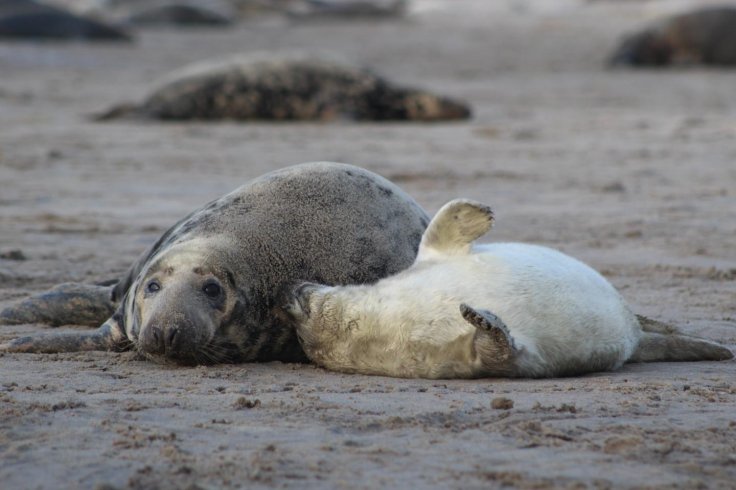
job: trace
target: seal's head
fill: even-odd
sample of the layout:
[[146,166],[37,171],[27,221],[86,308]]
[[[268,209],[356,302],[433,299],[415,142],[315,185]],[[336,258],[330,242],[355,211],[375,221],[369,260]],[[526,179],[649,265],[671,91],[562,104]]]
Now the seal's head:
[[139,351],[147,357],[157,361],[173,361],[180,364],[196,364],[226,361],[228,356],[220,351],[218,337],[223,334],[221,327],[228,325],[231,317],[243,308],[243,303],[235,283],[234,276],[223,264],[221,258],[207,243],[198,244],[188,241],[167,249],[151,261],[149,266],[141,273],[126,299],[126,332]]
[[[332,335],[337,336],[340,330],[339,325],[342,319],[343,312],[339,304],[332,301],[329,292],[335,288],[310,282],[303,282],[293,287],[289,287],[280,309],[287,314],[287,320],[296,330],[297,335],[302,346],[309,351],[315,349],[319,338],[323,335]],[[315,335],[318,331],[319,335]]]
[[293,323],[297,324],[307,322],[311,313],[310,299],[313,293],[324,287],[318,284],[310,282],[301,282],[295,286],[287,288],[287,291],[284,297],[282,297],[282,304],[281,308],[288,316],[289,320]]
[[624,40],[609,60],[609,64],[613,66],[625,65],[638,66],[644,65],[653,66],[664,66],[671,62],[673,55],[673,49],[666,37],[655,31],[645,31],[632,35]]
[[470,118],[471,112],[468,106],[464,103],[460,101],[445,97],[438,96],[430,93],[419,91],[408,91],[405,96],[403,103],[406,110],[406,119],[414,121],[429,121],[463,120]]
[[436,95],[426,91],[407,88],[398,88],[391,86],[384,82],[374,84],[373,88],[365,93],[363,97],[357,101],[358,109],[356,117],[360,119],[375,120],[399,120],[428,122],[454,120],[464,120],[471,117],[471,110],[467,104],[462,101]]

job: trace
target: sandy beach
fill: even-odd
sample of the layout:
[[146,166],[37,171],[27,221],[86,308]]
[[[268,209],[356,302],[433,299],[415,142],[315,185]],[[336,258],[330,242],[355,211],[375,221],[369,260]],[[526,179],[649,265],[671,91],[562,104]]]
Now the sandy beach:
[[[470,197],[493,205],[497,223],[486,241],[526,241],[552,246],[585,261],[606,275],[638,313],[679,325],[686,332],[736,346],[736,72],[723,69],[609,70],[603,63],[622,35],[661,15],[700,3],[695,1],[511,1],[505,2],[417,0],[407,18],[381,21],[295,23],[279,16],[256,17],[224,30],[143,30],[131,45],[0,42],[0,255],[0,300],[1,307],[62,282],[96,282],[118,278],[135,258],[175,221],[202,204],[265,172],[301,162],[325,160],[357,164],[395,181],[432,214],[450,198]],[[9,489],[422,488],[734,488],[736,477],[736,362],[628,364],[618,372],[549,380],[408,380],[332,373],[311,365],[274,363],[188,367],[160,366],[127,353],[96,352],[69,354],[0,354],[0,487]],[[467,100],[475,113],[470,121],[432,124],[312,123],[222,123],[92,122],[87,116],[119,102],[141,100],[161,77],[185,64],[234,53],[295,48],[335,51],[391,79]],[[0,326],[0,341],[51,329],[41,325]]]

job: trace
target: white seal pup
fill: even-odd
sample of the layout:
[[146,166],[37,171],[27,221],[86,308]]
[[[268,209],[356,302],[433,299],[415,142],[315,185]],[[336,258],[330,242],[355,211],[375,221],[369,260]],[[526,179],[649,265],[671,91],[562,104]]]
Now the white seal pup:
[[489,207],[469,200],[454,200],[442,207],[424,232],[416,261],[411,268],[371,285],[333,287],[304,283],[294,289],[292,299],[286,302],[285,311],[294,319],[298,337],[309,359],[331,370],[402,377],[444,378],[568,376],[619,368],[627,361],[686,360],[717,360],[733,358],[731,351],[714,343],[669,332],[662,324],[635,316],[613,286],[596,271],[579,261],[551,248],[519,243],[471,244],[490,229],[494,217]]

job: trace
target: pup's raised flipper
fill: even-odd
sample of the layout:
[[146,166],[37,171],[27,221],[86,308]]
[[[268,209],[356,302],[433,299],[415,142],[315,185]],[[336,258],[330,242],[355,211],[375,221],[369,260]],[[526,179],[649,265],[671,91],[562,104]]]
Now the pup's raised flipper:
[[460,255],[467,254],[470,250],[472,242],[482,236],[490,230],[493,222],[493,213],[490,207],[475,201],[464,199],[457,199],[447,203],[439,210],[431,221],[424,233],[420,244],[417,261],[437,255]]
[[465,304],[460,304],[460,311],[464,319],[477,328],[474,345],[484,365],[494,371],[499,370],[498,375],[503,375],[509,367],[508,362],[514,359],[519,352],[507,327],[501,319],[489,311],[475,309]]
[[41,334],[17,338],[8,342],[0,344],[0,352],[27,353],[55,353],[99,350],[108,351],[122,351],[130,349],[132,345],[115,321],[109,321],[93,332],[70,332],[47,334]]
[[40,323],[53,326],[68,325],[74,325],[99,326],[115,312],[115,305],[111,298],[112,287],[96,285],[69,283],[64,283],[42,293],[30,297],[14,305],[8,307],[0,311],[0,324],[11,325],[33,323]]

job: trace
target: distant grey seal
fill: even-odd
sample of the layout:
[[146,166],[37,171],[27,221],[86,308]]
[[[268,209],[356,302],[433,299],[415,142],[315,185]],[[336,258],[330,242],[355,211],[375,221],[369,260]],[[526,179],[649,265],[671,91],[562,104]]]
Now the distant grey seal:
[[[113,288],[112,300],[119,304],[114,314],[95,332],[42,335],[22,338],[0,345],[0,352],[55,352],[85,350],[120,350],[132,347],[152,359],[187,364],[265,360],[305,361],[294,333],[277,310],[278,299],[288,284],[301,280],[333,284],[368,283],[399,271],[412,263],[428,218],[419,205],[398,187],[378,175],[351,165],[324,162],[304,164],[269,173],[198,209],[173,226],[133,264],[124,278]],[[34,321],[34,299],[19,306],[32,317],[19,315],[12,307],[0,313],[0,322]],[[43,307],[50,302],[66,311],[64,300],[80,301],[79,291],[71,291],[67,298],[61,291],[57,296],[36,303]],[[81,300],[95,303],[96,288],[90,296],[81,295]]]
[[375,19],[400,17],[408,11],[408,0],[303,0],[286,11],[289,16],[299,19],[364,19],[371,18]]
[[93,19],[80,16],[60,8],[29,0],[3,0],[0,4],[0,38],[27,39],[103,40],[108,41],[131,41],[131,36],[120,28]]
[[627,361],[688,360],[722,360],[734,358],[730,350],[712,342],[664,331],[659,323],[636,317],[610,283],[587,265],[557,251],[544,247],[519,243],[471,244],[490,229],[494,217],[489,207],[469,200],[454,200],[445,205],[432,220],[424,233],[414,266],[371,285],[335,286],[300,284],[286,300],[285,310],[295,321],[297,334],[308,357],[318,364],[337,371],[405,377],[445,378],[569,376],[619,368]]
[[193,2],[166,0],[168,1],[149,3],[137,7],[125,18],[128,23],[139,26],[209,26],[213,27],[220,26],[226,26],[232,24],[234,14],[218,10],[209,5],[208,6],[198,5]]
[[467,119],[471,111],[464,103],[417,89],[398,87],[362,68],[320,56],[295,52],[283,54],[275,53],[255,53],[247,55],[238,55],[188,66],[170,75],[139,105],[124,104],[113,107],[96,116],[99,121],[123,117],[137,117],[165,120],[329,120],[341,118],[361,120],[433,121]]
[[609,60],[612,65],[659,66],[682,64],[736,65],[736,7],[708,7],[669,17],[648,28],[625,38]]

